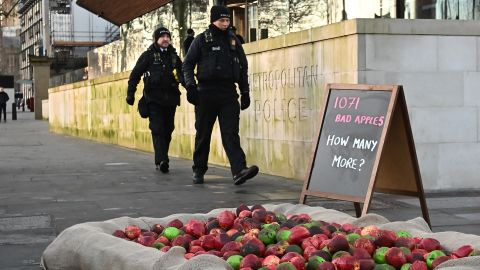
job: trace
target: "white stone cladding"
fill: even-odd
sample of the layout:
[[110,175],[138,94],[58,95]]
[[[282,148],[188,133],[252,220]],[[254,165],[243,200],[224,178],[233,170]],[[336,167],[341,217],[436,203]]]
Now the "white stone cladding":
[[[374,84],[402,84],[404,88],[424,186],[426,190],[461,189],[480,188],[478,170],[480,166],[480,143],[479,139],[480,125],[480,62],[479,31],[472,28],[475,23],[480,27],[480,22],[465,23],[461,21],[450,22],[425,20],[413,20],[411,21],[385,23],[398,31],[384,31],[376,33],[364,33],[365,51],[359,50],[359,54],[364,53],[365,62],[359,67],[359,83]],[[420,32],[421,34],[408,33],[410,32]]]

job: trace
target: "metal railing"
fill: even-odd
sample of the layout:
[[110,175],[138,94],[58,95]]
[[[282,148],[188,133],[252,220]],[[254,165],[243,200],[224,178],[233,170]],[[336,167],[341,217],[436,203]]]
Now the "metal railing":
[[68,72],[67,73],[51,77],[49,80],[49,88],[51,88],[59,86],[66,84],[74,83],[80,81],[82,81],[88,79],[88,74],[85,67],[81,69],[79,69]]

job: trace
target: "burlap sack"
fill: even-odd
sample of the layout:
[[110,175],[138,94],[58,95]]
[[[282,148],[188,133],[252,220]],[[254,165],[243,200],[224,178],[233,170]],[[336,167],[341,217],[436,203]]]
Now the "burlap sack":
[[[126,270],[199,270],[217,270],[232,269],[225,261],[213,255],[201,255],[188,260],[184,259],[185,250],[180,247],[174,247],[166,253],[115,237],[111,235],[114,230],[122,230],[129,225],[136,225],[148,230],[152,225],[157,223],[165,225],[171,220],[177,218],[185,222],[193,218],[207,221],[208,217],[216,216],[225,209],[216,209],[206,214],[177,214],[161,218],[150,218],[146,217],[136,218],[123,217],[101,222],[92,222],[75,225],[63,231],[45,250],[42,257],[42,267],[47,270],[103,270],[107,269]],[[465,244],[470,244],[480,250],[480,236],[453,232],[432,233],[427,224],[422,218],[418,218],[403,222],[390,222],[384,217],[374,214],[368,214],[358,219],[344,213],[334,210],[303,205],[284,204],[274,205],[268,204],[264,207],[278,213],[291,214],[308,213],[315,219],[329,222],[350,223],[361,226],[376,225],[384,229],[397,230],[406,230],[419,237],[432,237],[438,239],[446,249],[453,250]],[[480,269],[480,257],[470,257],[445,262],[436,269],[445,270],[469,270]]]

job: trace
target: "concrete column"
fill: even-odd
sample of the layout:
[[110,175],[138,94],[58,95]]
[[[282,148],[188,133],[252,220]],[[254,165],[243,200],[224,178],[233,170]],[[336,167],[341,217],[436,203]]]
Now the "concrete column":
[[52,57],[53,56],[52,47],[51,36],[50,15],[50,4],[49,6],[50,1],[48,0],[42,0],[42,17],[43,39],[43,43],[42,45],[43,49],[40,55]]
[[30,62],[33,67],[33,76],[34,98],[34,104],[35,120],[42,120],[42,99],[48,99],[48,93],[50,73],[50,67],[52,60],[47,57],[41,56],[29,55]]

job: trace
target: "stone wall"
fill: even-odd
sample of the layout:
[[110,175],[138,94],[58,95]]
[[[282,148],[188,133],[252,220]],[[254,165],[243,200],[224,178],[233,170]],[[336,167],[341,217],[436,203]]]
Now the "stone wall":
[[305,178],[312,153],[312,141],[318,131],[320,114],[324,97],[324,85],[328,82],[356,83],[357,79],[357,63],[358,55],[357,48],[358,36],[355,32],[355,21],[348,22],[312,29],[251,43],[245,45],[250,67],[249,77],[252,94],[252,108],[243,113],[241,120],[242,142],[245,146],[249,162],[257,163],[263,171],[268,173],[301,179]]
[[[357,36],[354,32],[355,20],[346,23],[299,32],[245,45],[250,66],[249,77],[252,94],[252,106],[241,114],[241,140],[249,164],[259,164],[262,172],[301,179],[305,176],[311,154],[312,140],[318,128],[318,122],[323,96],[323,88],[326,81],[356,82],[357,44]],[[136,105],[130,108],[124,101],[126,94],[129,71],[113,75],[49,89],[50,110],[50,125],[52,131],[148,151],[152,150],[148,121],[139,117],[136,111]],[[186,100],[183,88],[182,106],[178,107],[175,122],[176,127],[170,150],[171,155],[191,159],[194,142],[194,108]],[[213,164],[228,165],[227,159],[222,146],[217,123],[212,136],[210,159]],[[136,101],[140,98],[141,91],[137,91]],[[351,30],[347,34],[343,28],[346,26]],[[323,34],[324,30],[330,31],[328,35]],[[137,89],[142,89],[141,83]]]
[[[66,85],[49,89],[49,105],[50,111],[49,116],[50,130],[54,132],[61,133],[107,143],[115,144],[147,151],[152,151],[150,132],[148,126],[148,121],[139,117],[136,111],[136,108],[128,106],[125,102],[127,83],[129,72],[114,74],[113,75]],[[137,100],[139,99],[138,92],[137,94]]]
[[428,189],[475,188],[480,188],[477,171],[480,166],[480,160],[476,158],[480,150],[480,40],[480,22],[478,21],[385,20],[381,25],[373,21],[364,21],[365,33],[360,39],[361,61],[359,65],[359,83],[377,84],[384,83],[404,85],[405,92],[424,185]]
[[[304,180],[312,153],[312,141],[318,131],[320,112],[324,97],[324,84],[332,83],[400,84],[404,86],[425,189],[468,188],[480,188],[480,182],[475,181],[475,169],[480,165],[473,157],[480,149],[479,136],[480,126],[478,90],[480,86],[480,22],[470,21],[460,21],[357,19],[267,39],[245,45],[250,67],[249,77],[252,94],[252,106],[247,110],[242,112],[240,125],[241,139],[249,164],[258,164],[263,173],[279,175]],[[50,89],[49,101],[51,130],[142,150],[152,151],[148,121],[139,117],[135,107],[130,107],[124,102],[129,72],[124,72],[83,82]],[[170,152],[172,156],[191,159],[195,134],[193,106],[187,103],[183,89],[182,104],[177,110],[174,135]],[[221,142],[219,129],[216,124],[212,138],[210,163],[228,165]]]
[[44,99],[43,101],[42,99],[42,119],[44,120],[48,120],[49,116],[49,110],[48,99]]

